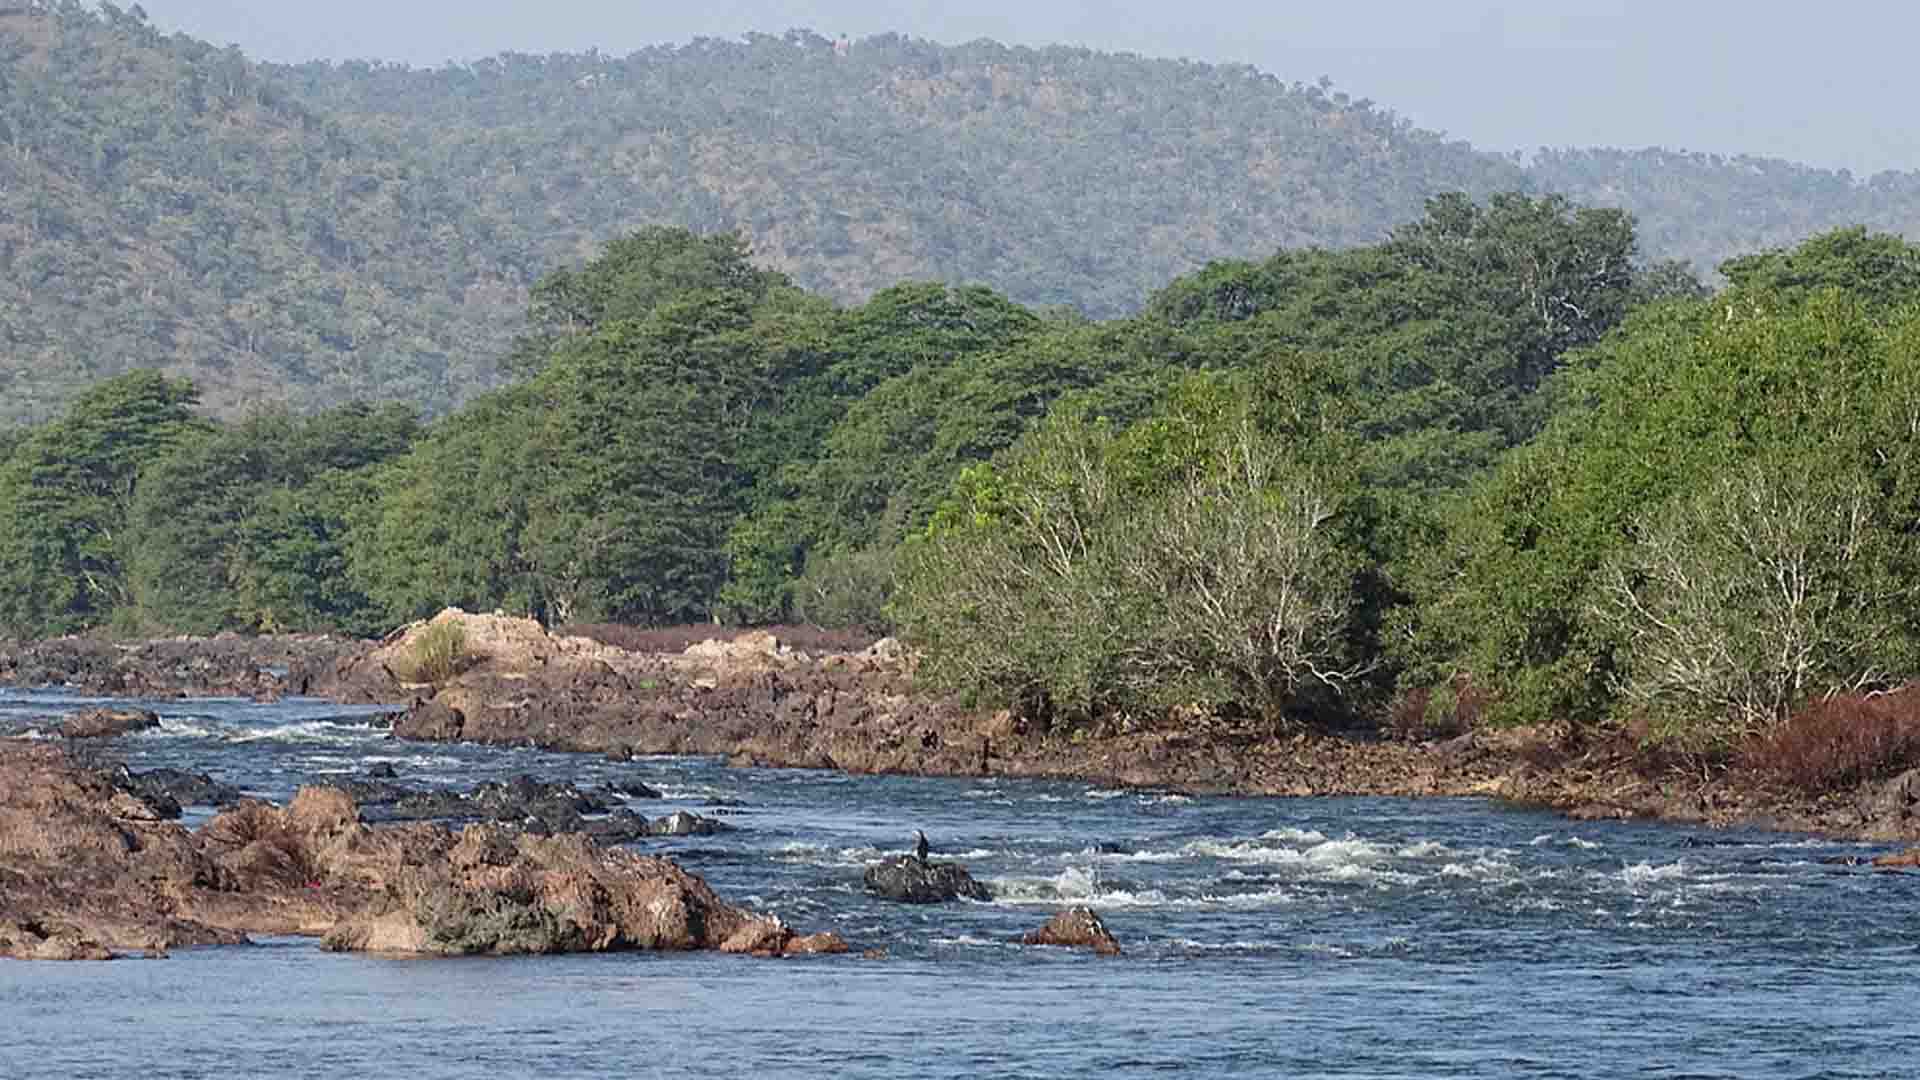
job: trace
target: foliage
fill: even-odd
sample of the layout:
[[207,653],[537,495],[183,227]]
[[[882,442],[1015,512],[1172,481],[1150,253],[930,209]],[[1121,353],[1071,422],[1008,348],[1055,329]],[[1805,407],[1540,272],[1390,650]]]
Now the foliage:
[[1621,710],[1650,717],[1655,736],[1701,748],[1726,748],[1773,728],[1808,700],[1875,689],[1920,665],[1920,641],[1908,613],[1920,589],[1911,576],[1915,558],[1865,477],[1832,471],[1833,462],[1784,459],[1756,463],[1734,470],[1656,515],[1639,515],[1630,526],[1630,543],[1602,568],[1592,615],[1611,638],[1618,665],[1615,689]]
[[[1542,434],[1449,504],[1441,538],[1412,555],[1402,577],[1418,601],[1398,615],[1391,641],[1411,687],[1468,679],[1487,693],[1491,720],[1600,722],[1631,708],[1615,694],[1628,685],[1650,690],[1658,653],[1681,638],[1646,632],[1650,622],[1692,605],[1692,632],[1730,648],[1733,615],[1772,616],[1752,596],[1768,559],[1793,549],[1827,562],[1807,568],[1835,613],[1857,611],[1894,656],[1903,655],[1911,631],[1886,603],[1888,583],[1916,572],[1903,539],[1916,517],[1915,417],[1920,415],[1919,322],[1910,308],[1892,316],[1831,292],[1801,300],[1737,289],[1711,300],[1654,305],[1579,360],[1548,392],[1558,412]],[[1865,641],[1824,656],[1769,715],[1795,707],[1809,693],[1851,680],[1879,663]],[[1839,544],[1846,531],[1796,536],[1778,531],[1797,519],[1811,532],[1841,507],[1836,494],[1793,486],[1810,480],[1860,485],[1863,550]],[[1656,704],[1643,694],[1630,706],[1664,712],[1672,731],[1693,730],[1706,696]],[[1748,638],[1721,667],[1748,679],[1781,669],[1776,661],[1752,671],[1758,641]],[[1716,601],[1657,583],[1705,573],[1721,592]],[[1618,617],[1636,604],[1641,636],[1626,635]],[[1778,465],[1760,476],[1739,472],[1754,460]],[[1746,596],[1730,613],[1710,609]],[[1604,582],[1614,587],[1612,603],[1597,592]],[[1847,633],[1838,622],[1818,634]]]
[[[600,305],[568,334],[551,338],[539,376],[517,387],[485,397],[441,424],[427,440],[379,478],[379,499],[356,536],[354,571],[392,619],[418,618],[451,603],[481,610],[502,606],[562,623],[579,620],[694,621],[708,618],[727,573],[726,534],[753,479],[746,447],[765,415],[780,405],[773,388],[813,369],[812,353],[783,336],[802,301],[776,280],[745,269],[744,254],[736,251],[736,287],[711,288],[712,275],[679,275],[690,252],[711,263],[708,240],[651,230],[568,277],[567,289]],[[647,281],[647,303],[627,305],[620,282]],[[668,294],[654,285],[678,279],[688,291]]]
[[18,637],[59,634],[103,624],[129,602],[124,563],[130,546],[126,530],[143,465],[206,433],[206,426],[190,413],[197,396],[191,384],[143,370],[102,382],[78,399],[63,418],[30,430],[0,469],[0,626]]
[[346,583],[342,542],[355,485],[349,476],[403,452],[418,434],[418,419],[405,407],[372,408],[355,403],[303,420],[272,412],[211,431],[145,466],[130,510],[126,573],[133,626],[208,634],[225,629],[312,630],[350,627],[367,631],[385,628],[373,619],[368,600]]
[[1299,716],[1312,703],[1336,698],[1370,666],[1351,652],[1355,558],[1338,544],[1339,481],[1327,465],[1334,436],[1316,428],[1310,381],[1273,368],[1260,380],[1205,379],[1187,384],[1162,416],[1124,431],[1071,412],[1056,414],[1016,445],[999,466],[971,466],[923,538],[906,546],[894,612],[906,636],[927,649],[926,675],[975,697],[1073,721],[1193,703],[1249,709],[1278,724]]

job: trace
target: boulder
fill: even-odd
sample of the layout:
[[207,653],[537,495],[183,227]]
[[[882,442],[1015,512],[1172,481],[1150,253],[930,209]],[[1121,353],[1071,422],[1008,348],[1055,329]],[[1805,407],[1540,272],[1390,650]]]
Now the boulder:
[[164,767],[143,771],[134,771],[120,765],[110,777],[116,786],[149,803],[165,818],[179,818],[182,806],[202,806],[225,807],[237,804],[243,797],[238,789],[215,780],[208,774]]
[[774,920],[720,900],[703,880],[669,861],[599,844],[579,833],[543,837],[528,829],[477,822],[456,833],[433,824],[367,825],[349,793],[330,787],[303,787],[286,808],[246,799],[193,832],[171,823],[101,770],[82,766],[57,745],[0,743],[0,957],[83,958],[134,950],[157,956],[172,946],[237,943],[248,933],[324,935],[329,948],[446,955],[649,949],[718,949],[732,941],[737,951],[768,955],[837,951],[830,937],[803,938]]
[[775,920],[726,904],[700,879],[666,860],[596,846],[582,836],[539,837],[476,823],[465,828],[444,858],[400,867],[385,891],[386,903],[336,925],[324,938],[323,947],[338,951],[360,950],[444,955],[544,953],[628,949],[716,949],[735,942],[734,951],[780,953],[793,934]]
[[1076,906],[1059,912],[1042,927],[1023,936],[1022,944],[1035,945],[1088,948],[1101,955],[1121,955],[1122,948],[1098,916],[1091,910],[1083,906]]
[[911,855],[899,855],[868,866],[863,877],[868,891],[889,900],[918,904],[946,902],[962,898],[985,901],[992,898],[989,889],[973,879],[965,867],[955,863],[930,863]]
[[650,823],[649,834],[655,836],[677,836],[710,835],[735,830],[732,825],[683,810],[659,818]]
[[153,712],[141,709],[123,709],[97,708],[70,715],[64,719],[59,729],[62,736],[71,739],[84,739],[114,737],[156,728],[160,725],[160,718]]

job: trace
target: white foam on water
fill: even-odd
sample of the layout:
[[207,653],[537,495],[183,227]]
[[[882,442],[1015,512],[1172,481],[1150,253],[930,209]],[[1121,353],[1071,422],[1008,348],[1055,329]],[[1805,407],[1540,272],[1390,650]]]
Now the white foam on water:
[[986,879],[995,903],[1016,906],[1046,905],[1054,906],[1064,902],[1082,904],[1091,907],[1152,907],[1167,906],[1170,900],[1162,891],[1155,889],[1136,891],[1103,887],[1097,872],[1074,866],[1053,877]]
[[1044,803],[1064,803],[1070,801],[1067,797],[1043,793],[1031,797],[1029,801]]
[[1681,880],[1689,876],[1691,869],[1683,859],[1669,864],[1655,865],[1647,862],[1625,865],[1620,872],[1621,878],[1629,888],[1638,888],[1654,883]]
[[224,739],[230,735],[232,729],[215,726],[199,718],[176,718],[162,717],[159,726],[139,733],[136,737],[157,738],[205,738]]
[[1263,832],[1259,838],[1283,842],[1316,844],[1324,842],[1327,838],[1324,834],[1316,830],[1287,827],[1281,827]]
[[1125,797],[1130,792],[1120,789],[1091,789],[1084,793],[1084,798],[1102,800]]
[[346,728],[332,721],[309,721],[264,728],[245,729],[224,735],[227,740],[235,743],[278,742],[345,746],[385,740],[386,733],[375,729],[354,727]]
[[1143,796],[1139,801],[1144,805],[1185,804],[1193,802],[1192,797],[1174,792],[1155,796]]
[[1562,839],[1556,833],[1545,833],[1534,837],[1529,843],[1530,846],[1539,847],[1551,845],[1557,841],[1562,846],[1585,850],[1592,850],[1602,848],[1603,844],[1574,835],[1570,835]]
[[1236,940],[1221,942],[1204,942],[1192,939],[1176,937],[1168,940],[1170,946],[1186,951],[1202,953],[1265,954],[1280,952],[1292,952],[1296,948],[1292,945],[1269,941],[1247,940]]
[[928,938],[930,944],[951,947],[986,948],[1009,948],[1018,947],[1016,942],[1002,941],[965,934],[949,937],[943,936]]
[[661,793],[661,801],[669,802],[676,801],[691,801],[722,797],[735,797],[733,792],[722,790],[716,787],[701,785],[686,787],[650,783],[649,786]]
[[1422,840],[1401,848],[1396,853],[1397,857],[1415,859],[1441,857],[1452,853],[1452,849],[1446,845],[1437,841],[1427,840]]

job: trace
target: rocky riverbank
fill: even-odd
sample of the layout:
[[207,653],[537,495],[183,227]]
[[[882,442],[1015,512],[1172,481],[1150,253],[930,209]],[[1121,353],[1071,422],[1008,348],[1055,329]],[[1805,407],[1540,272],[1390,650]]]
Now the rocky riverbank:
[[455,674],[434,684],[401,679],[424,623],[373,644],[323,638],[219,639],[204,643],[204,660],[188,640],[122,647],[66,639],[0,651],[0,682],[72,682],[98,692],[231,692],[312,694],[347,703],[394,704],[394,734],[410,739],[520,745],[612,755],[717,754],[744,764],[842,769],[850,772],[1076,778],[1195,792],[1298,796],[1349,794],[1495,797],[1588,818],[1656,818],[1717,826],[1748,825],[1881,841],[1920,840],[1920,771],[1817,798],[1726,772],[1700,772],[1654,764],[1625,741],[1576,746],[1538,732],[1476,732],[1444,740],[1393,740],[1371,735],[1281,734],[1207,718],[1181,717],[1094,733],[1060,734],[915,690],[909,657],[888,640],[863,648],[800,648],[767,632],[724,634],[690,643],[653,633],[632,649],[615,627],[580,635],[551,634],[529,620],[447,611],[434,622],[459,624],[465,646]]
[[655,949],[707,949],[768,955],[846,951],[831,933],[802,937],[778,921],[720,900],[702,879],[667,860],[600,845],[580,833],[547,835],[485,823],[456,830],[433,824],[366,825],[353,799],[338,788],[304,788],[285,808],[246,800],[192,831],[174,823],[124,775],[85,766],[58,746],[0,740],[0,956],[30,959],[102,959],[131,952],[162,956],[171,947],[240,942],[249,934],[319,935],[328,949],[447,955]]

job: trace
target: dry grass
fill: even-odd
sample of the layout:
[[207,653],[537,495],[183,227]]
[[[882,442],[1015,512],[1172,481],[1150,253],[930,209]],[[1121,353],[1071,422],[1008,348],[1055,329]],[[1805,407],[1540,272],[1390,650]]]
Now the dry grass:
[[402,654],[396,658],[395,672],[403,681],[440,685],[459,673],[468,658],[466,631],[460,620],[444,619],[430,623],[414,636]]

